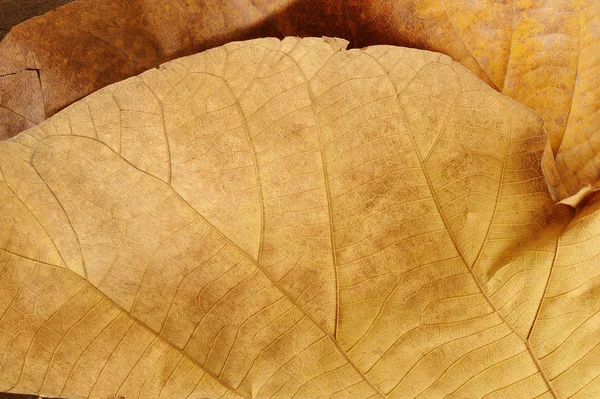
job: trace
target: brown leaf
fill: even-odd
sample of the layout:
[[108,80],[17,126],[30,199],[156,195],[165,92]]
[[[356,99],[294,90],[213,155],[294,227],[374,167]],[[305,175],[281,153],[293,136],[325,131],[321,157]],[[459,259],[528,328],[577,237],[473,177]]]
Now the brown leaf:
[[36,127],[0,144],[0,362],[0,390],[68,397],[408,397],[494,397],[543,398],[596,397],[600,389],[598,317],[600,302],[597,262],[600,251],[600,213],[594,200],[574,216],[571,207],[552,204],[539,163],[546,143],[541,119],[527,108],[488,87],[459,64],[438,53],[386,46],[346,51],[342,39],[286,38],[237,42],[173,62],[93,93]]
[[74,0],[0,0],[0,41],[7,34],[12,27],[28,19],[45,13],[60,6],[72,1]]
[[36,395],[26,395],[14,394],[4,393],[0,393],[0,399],[38,399],[40,398]]

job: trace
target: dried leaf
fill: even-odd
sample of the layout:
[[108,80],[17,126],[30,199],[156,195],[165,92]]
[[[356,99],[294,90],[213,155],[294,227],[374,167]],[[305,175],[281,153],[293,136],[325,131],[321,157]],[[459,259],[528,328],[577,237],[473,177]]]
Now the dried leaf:
[[74,0],[0,0],[0,41],[7,34],[12,27],[28,19],[45,13],[60,6],[72,1]]
[[595,263],[600,251],[600,205],[593,200],[581,213],[551,201],[539,163],[546,143],[541,119],[521,104],[493,90],[460,65],[442,54],[388,46],[346,51],[342,40],[285,38],[237,42],[173,62],[94,93],[32,129],[0,145],[0,390],[66,397],[378,397],[594,397],[600,393],[599,283]]
[[[106,85],[134,75],[172,59],[227,43],[233,40],[269,36],[334,36],[347,38],[357,47],[375,44],[408,45],[447,53],[472,69],[483,79],[488,78],[453,29],[443,10],[436,3],[431,7],[420,2],[405,8],[399,7],[391,14],[389,8],[394,2],[349,2],[344,6],[342,1],[323,2],[319,0],[252,2],[245,0],[228,1],[216,0],[197,2],[150,0],[115,1],[99,3],[92,0],[80,0],[51,13],[17,26],[0,46],[0,75],[18,74],[27,68],[40,70],[39,79],[0,81],[0,85],[12,101],[0,99],[6,113],[0,121],[0,135],[11,136],[27,127],[31,127],[76,100]],[[426,35],[422,33],[423,26],[432,24],[431,18],[442,18],[445,23]],[[390,21],[388,17],[377,22],[367,16],[378,18],[384,15],[394,15],[398,18]],[[20,96],[33,90],[39,95],[34,99]],[[415,21],[411,24],[399,23],[403,20]],[[362,7],[370,7],[366,14]]]
[[269,36],[336,36],[348,39],[353,47],[381,44],[403,45],[445,53],[469,68],[491,86],[527,105],[544,118],[550,141],[544,160],[544,170],[551,193],[556,200],[567,198],[588,184],[595,185],[599,180],[600,160],[598,156],[600,121],[599,56],[600,3],[587,0],[577,3],[566,0],[548,2],[516,0],[512,4],[496,0],[459,1],[437,0],[416,1],[362,0],[278,0],[192,1],[136,0],[103,2],[80,0],[50,14],[25,23],[15,29],[0,46],[0,75],[9,75],[0,78],[0,136],[8,137],[34,125],[76,100],[106,85],[134,75],[168,60],[220,45],[232,40]]

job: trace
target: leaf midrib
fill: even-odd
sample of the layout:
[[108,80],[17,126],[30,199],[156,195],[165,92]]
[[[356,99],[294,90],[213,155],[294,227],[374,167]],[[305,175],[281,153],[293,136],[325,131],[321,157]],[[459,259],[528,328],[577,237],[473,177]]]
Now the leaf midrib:
[[[136,323],[138,324],[183,356],[187,358],[222,385],[229,390],[244,398],[251,399],[251,398],[241,393],[206,368],[192,357],[184,352],[178,347],[146,325],[146,324],[133,315],[101,291],[86,279],[82,277],[73,271],[65,267],[28,258],[22,256],[14,253],[7,252],[0,248],[0,252],[5,252],[13,256],[47,267],[57,268],[68,272],[85,281],[86,287],[90,287],[92,289],[105,300],[124,313]],[[76,297],[80,293],[77,293],[72,299]],[[75,363],[73,367],[77,366]]]
[[[366,383],[370,385],[374,391],[382,397],[386,397],[366,376],[350,358],[346,352],[341,348],[337,340],[328,332],[309,314],[305,311],[281,285],[273,279],[271,275],[246,252],[234,242],[226,236],[200,213],[188,204],[190,209],[222,236],[231,245],[248,259],[259,270],[263,273],[280,292],[316,326],[332,341],[338,350]],[[88,284],[118,307],[124,311],[137,322],[158,336],[164,341],[175,348],[181,353],[188,357],[197,365],[227,388],[241,396],[247,397],[241,393],[194,359],[186,354],[178,347],[173,344],[150,328],[144,323],[104,294],[88,280],[85,279]],[[176,196],[182,201],[187,204],[180,194],[169,185],[155,176],[137,167],[117,153],[101,141],[91,137],[69,134],[71,135],[53,135],[49,137],[59,137],[80,138],[95,141],[105,146],[112,152],[129,165],[149,177],[169,186]],[[40,179],[49,190],[53,192],[44,179]],[[67,220],[71,223],[66,213]],[[77,274],[71,270],[67,269],[72,273]],[[32,167],[35,168],[31,162]],[[48,264],[52,266],[57,265]]]
[[[441,207],[435,194],[427,171],[411,135],[407,134],[415,150],[428,185],[431,191],[432,197],[442,220],[455,248],[472,277],[478,288],[485,299],[492,309],[510,329],[525,345],[541,376],[544,380],[550,392],[555,399],[560,399],[553,387],[548,377],[545,373],[527,339],[523,338],[515,329],[504,317],[493,303],[483,288],[479,280],[476,276],[459,247],[454,236],[451,232],[449,227],[441,211]],[[398,99],[399,95],[389,75],[376,58],[365,52],[365,54],[374,60],[381,68],[388,80],[392,89],[396,94],[396,101],[399,109],[399,113],[406,124],[405,117]],[[500,179],[500,188],[502,183],[502,179],[506,163],[506,156],[502,169],[502,175]],[[491,228],[496,211],[495,206],[489,228]],[[485,243],[485,238],[477,258],[474,263],[477,261]],[[510,142],[510,136],[507,146],[507,152]]]

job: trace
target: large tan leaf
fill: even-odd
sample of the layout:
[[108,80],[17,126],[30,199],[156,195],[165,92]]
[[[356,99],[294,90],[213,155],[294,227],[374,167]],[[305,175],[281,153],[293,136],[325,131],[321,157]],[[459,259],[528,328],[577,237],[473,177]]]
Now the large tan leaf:
[[0,109],[0,136],[8,137],[33,126],[74,101],[106,85],[134,75],[168,60],[223,44],[231,40],[268,36],[338,36],[350,40],[353,47],[381,44],[403,45],[442,52],[463,64],[493,87],[527,105],[543,117],[550,138],[544,161],[544,169],[552,195],[556,200],[569,197],[588,184],[595,185],[599,180],[600,161],[597,157],[600,127],[599,58],[600,2],[587,0],[576,2],[564,0],[543,1],[515,0],[511,3],[495,0],[458,1],[438,0],[415,1],[363,0],[280,0],[192,1],[138,0],[99,2],[92,0],[80,0],[43,17],[29,21],[14,29],[0,45],[0,76]]
[[68,397],[384,397],[594,397],[600,388],[598,312],[600,305],[598,274],[594,263],[600,247],[598,205],[592,204],[574,218],[570,207],[552,204],[539,164],[546,143],[541,119],[521,104],[493,90],[459,64],[438,53],[385,46],[346,51],[343,39],[285,38],[237,42],[170,63],[94,93],[32,129],[0,145],[0,390]]

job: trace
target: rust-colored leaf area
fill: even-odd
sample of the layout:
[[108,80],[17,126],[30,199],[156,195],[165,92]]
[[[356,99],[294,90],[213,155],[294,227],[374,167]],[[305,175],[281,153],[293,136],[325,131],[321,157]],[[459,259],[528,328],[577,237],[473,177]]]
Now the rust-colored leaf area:
[[443,54],[390,46],[348,50],[344,39],[270,38],[230,44],[175,61],[95,92],[0,146],[0,390],[68,398],[348,398],[503,398],[589,398],[600,392],[598,313],[600,306],[597,260],[600,249],[600,213],[593,199],[582,212],[552,201],[540,165],[546,142],[542,119],[524,106],[489,87],[466,68]]
[[16,1],[10,0],[0,0],[0,41],[9,32],[12,27],[30,18],[40,15],[72,1],[74,0],[20,0]]

